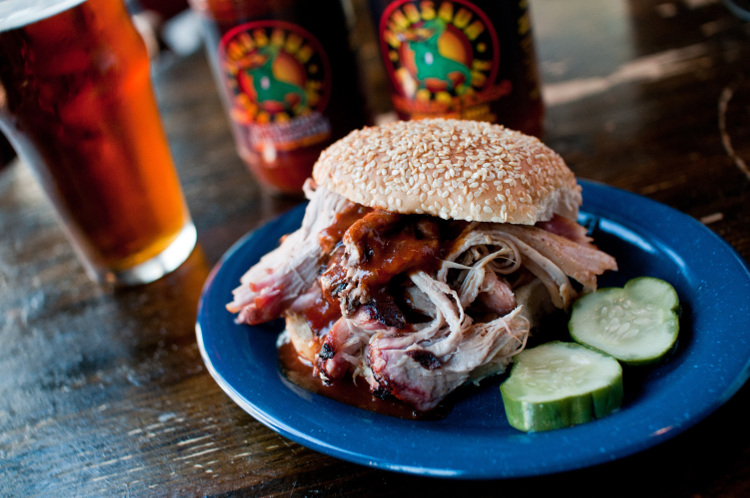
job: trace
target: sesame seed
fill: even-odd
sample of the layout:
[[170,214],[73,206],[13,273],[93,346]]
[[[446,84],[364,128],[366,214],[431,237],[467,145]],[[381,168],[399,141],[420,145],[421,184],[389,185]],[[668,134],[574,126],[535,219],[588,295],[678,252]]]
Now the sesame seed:
[[494,124],[473,121],[426,119],[415,121],[401,121],[354,131],[325,150],[316,164],[313,175],[316,183],[362,204],[377,207],[386,205],[401,212],[428,212],[465,220],[522,222],[525,218],[537,216],[534,206],[547,196],[559,190],[563,190],[560,203],[569,209],[580,204],[580,190],[572,173],[559,156],[536,139]]

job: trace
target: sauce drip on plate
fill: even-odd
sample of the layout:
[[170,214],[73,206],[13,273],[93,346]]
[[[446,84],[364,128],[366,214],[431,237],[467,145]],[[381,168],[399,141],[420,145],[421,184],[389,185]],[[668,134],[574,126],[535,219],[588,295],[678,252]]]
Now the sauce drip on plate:
[[286,342],[279,346],[279,360],[282,373],[291,382],[307,391],[333,399],[340,402],[385,415],[412,420],[436,420],[444,418],[450,409],[442,404],[428,412],[419,412],[409,405],[394,398],[382,399],[373,395],[364,379],[359,379],[356,384],[349,375],[342,379],[338,379],[330,385],[325,385],[321,379],[313,375],[312,365],[300,358],[290,342]]

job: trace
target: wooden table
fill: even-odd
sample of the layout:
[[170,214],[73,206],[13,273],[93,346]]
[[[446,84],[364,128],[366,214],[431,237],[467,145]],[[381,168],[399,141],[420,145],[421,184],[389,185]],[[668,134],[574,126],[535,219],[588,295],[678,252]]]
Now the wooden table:
[[[116,291],[101,288],[87,278],[26,165],[16,162],[0,173],[0,496],[165,495],[335,496],[460,494],[464,496],[501,494],[531,496],[567,489],[580,495],[750,496],[750,386],[743,387],[730,401],[695,427],[657,447],[614,462],[562,474],[494,482],[445,481],[381,471],[337,460],[295,444],[266,428],[233,403],[206,371],[195,340],[196,309],[202,286],[212,266],[238,238],[294,205],[294,201],[268,197],[260,190],[237,156],[203,52],[184,57],[166,57],[156,62],[155,80],[166,127],[199,237],[199,247],[180,269],[152,285]],[[533,0],[532,6],[547,108],[545,141],[562,154],[576,174],[650,197],[697,218],[730,243],[747,260],[750,253],[750,26],[731,16],[719,1],[623,0]],[[382,74],[366,30],[356,32],[368,67],[374,109],[386,112]]]

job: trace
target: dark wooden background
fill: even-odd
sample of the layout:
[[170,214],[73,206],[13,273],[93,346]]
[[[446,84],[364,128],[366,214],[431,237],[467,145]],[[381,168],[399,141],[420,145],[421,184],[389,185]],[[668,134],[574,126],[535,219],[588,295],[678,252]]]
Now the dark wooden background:
[[[152,285],[116,291],[101,288],[87,278],[26,165],[15,162],[0,172],[0,496],[161,496],[244,495],[251,496],[484,495],[533,496],[565,492],[585,496],[750,496],[750,390],[747,386],[706,420],[667,443],[627,458],[588,469],[536,478],[481,482],[435,480],[375,470],[316,453],[273,433],[236,406],[207,373],[196,345],[194,325],[201,288],[211,268],[237,239],[295,203],[265,196],[236,155],[205,56],[201,50],[188,56],[163,55],[154,63],[155,82],[172,150],[199,235],[199,246],[182,268]],[[732,16],[718,0],[533,0],[531,4],[547,109],[545,142],[562,154],[576,174],[651,197],[697,218],[730,243],[747,260],[750,255],[750,25]],[[366,63],[371,107],[377,112],[389,111],[378,56],[372,44],[369,19],[360,16],[354,38]],[[359,0],[356,11],[367,16]]]

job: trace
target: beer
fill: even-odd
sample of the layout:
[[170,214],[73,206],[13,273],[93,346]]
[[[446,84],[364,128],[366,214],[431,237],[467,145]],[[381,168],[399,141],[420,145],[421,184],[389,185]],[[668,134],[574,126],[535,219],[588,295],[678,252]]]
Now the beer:
[[11,12],[0,12],[0,125],[18,152],[30,165],[53,203],[88,270],[97,279],[122,283],[140,283],[152,280],[175,268],[187,258],[195,243],[195,232],[186,207],[161,123],[150,81],[149,61],[145,46],[120,0],[50,1],[33,3],[23,0],[10,6]]
[[356,58],[349,45],[347,22],[340,0],[276,0],[191,0],[191,5],[201,18],[209,57],[231,124],[238,153],[260,182],[274,192],[290,194],[299,193],[321,151],[335,140],[366,123],[365,103],[362,95]]
[[392,100],[395,111],[401,119],[416,119],[428,117],[447,117],[496,122],[530,134],[538,135],[542,133],[543,109],[536,57],[527,0],[370,0],[383,62],[392,84]]

